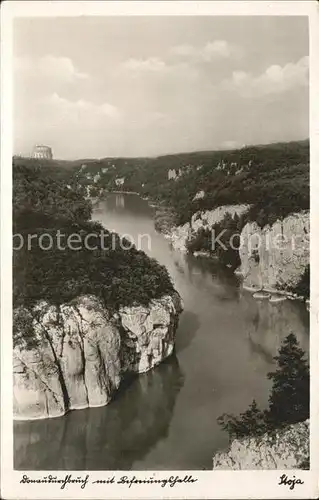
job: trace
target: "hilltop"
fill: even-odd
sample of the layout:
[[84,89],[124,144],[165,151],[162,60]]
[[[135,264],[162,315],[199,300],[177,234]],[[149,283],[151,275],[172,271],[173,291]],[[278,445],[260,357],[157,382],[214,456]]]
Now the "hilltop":
[[[296,211],[309,209],[309,140],[251,146],[230,150],[192,152],[161,156],[153,158],[110,158],[68,161],[54,160],[37,160],[47,171],[58,170],[59,177],[66,182],[90,187],[90,195],[95,196],[103,190],[112,191],[120,188],[124,191],[133,191],[169,206],[173,210],[176,224],[182,224],[188,221],[194,213],[200,210],[209,210],[221,205],[245,203],[251,205],[247,219],[256,221],[263,226]],[[17,165],[22,161],[31,161],[27,160],[15,159]]]

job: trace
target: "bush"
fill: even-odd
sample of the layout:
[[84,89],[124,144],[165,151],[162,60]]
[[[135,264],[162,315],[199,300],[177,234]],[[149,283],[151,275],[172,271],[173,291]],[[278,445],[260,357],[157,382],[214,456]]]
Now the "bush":
[[305,299],[309,299],[310,295],[310,267],[309,263],[305,269],[305,270],[300,279],[299,283],[294,287],[289,287],[289,291],[305,298]]
[[228,432],[230,439],[235,438],[241,438],[247,436],[255,436],[264,434],[267,430],[267,425],[265,420],[265,416],[264,412],[259,409],[255,400],[254,399],[249,408],[245,412],[241,413],[239,417],[227,414],[218,417],[217,421],[221,426],[224,430]]
[[220,263],[225,266],[235,269],[240,265],[239,249],[240,243],[240,233],[242,226],[242,220],[236,213],[233,218],[228,212],[221,222],[216,224],[210,229],[203,227],[192,237],[186,242],[187,250],[192,253],[196,251],[204,251],[208,252],[213,256],[217,257]]
[[188,252],[193,253],[197,251],[205,251],[211,253],[212,253],[212,236],[211,231],[210,229],[200,228],[196,234],[186,241],[186,247],[188,251]]
[[175,214],[169,209],[161,207],[161,208],[155,210],[154,225],[155,229],[160,232],[165,233],[169,233],[172,228],[175,224],[176,221]]

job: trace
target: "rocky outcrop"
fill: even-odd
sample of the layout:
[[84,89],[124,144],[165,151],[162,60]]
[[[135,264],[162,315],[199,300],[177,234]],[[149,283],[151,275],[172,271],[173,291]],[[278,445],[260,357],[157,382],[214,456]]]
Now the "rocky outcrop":
[[[299,282],[309,262],[309,246],[310,218],[309,211],[304,211],[292,214],[281,220],[277,220],[273,225],[267,225],[262,228],[255,222],[248,222],[241,231],[239,253],[241,264],[235,273],[243,276],[243,283],[246,288],[254,291],[262,289],[272,292],[294,288]],[[210,229],[217,223],[223,220],[226,214],[239,216],[248,211],[250,205],[225,205],[212,210],[196,212],[192,217],[190,221],[181,226],[173,227],[170,232],[170,239],[174,248],[183,252],[187,251],[186,244],[201,228]]]
[[201,190],[197,192],[193,198],[192,202],[193,201],[198,200],[200,199],[203,199],[205,197],[205,193],[204,190]]
[[74,411],[69,413],[66,418],[19,421],[14,421],[14,468],[20,470],[131,470],[137,467],[152,448],[167,436],[177,398],[184,382],[184,377],[178,363],[177,356],[172,355],[155,370],[151,370],[136,379],[114,404],[88,411]]
[[288,469],[303,468],[309,461],[309,421],[292,425],[276,432],[275,436],[265,434],[259,438],[255,437],[250,437],[240,440],[236,439],[232,441],[229,451],[223,452],[218,452],[213,459],[213,469],[231,470],[278,469]]
[[122,336],[123,370],[131,372],[142,373],[147,371],[157,365],[164,359],[171,355],[173,351],[175,334],[178,322],[178,314],[181,309],[180,303],[176,294],[175,300],[170,296],[165,296],[159,299],[153,300],[148,307],[138,306],[121,308],[119,312],[119,316],[121,324]]
[[233,217],[236,215],[240,216],[248,211],[250,205],[226,205],[220,206],[212,210],[201,211],[197,212],[192,216],[191,221],[191,227],[192,231],[196,233],[199,230],[204,227],[210,229],[216,224],[222,221],[227,214],[231,215]]
[[121,308],[115,315],[107,311],[96,297],[84,296],[58,307],[43,301],[31,310],[20,308],[15,310],[16,338],[27,338],[28,332],[33,331],[32,343],[27,346],[21,342],[14,348],[13,357],[14,401],[14,415],[16,419],[35,419],[59,416],[72,409],[102,406],[108,403],[118,388],[125,375],[148,371],[170,355],[173,351],[175,334],[179,315],[182,309],[180,296],[176,292],[151,301],[148,307],[137,306]]
[[171,229],[170,233],[165,235],[169,238],[174,249],[183,252],[187,252],[186,243],[189,238],[190,238],[191,234],[191,224],[188,222],[183,225],[179,226],[176,226]]
[[220,206],[213,210],[199,211],[193,214],[191,221],[184,224],[184,225],[175,227],[171,230],[170,239],[174,248],[181,251],[186,252],[186,243],[189,238],[203,228],[208,229],[212,229],[213,225],[222,221],[227,214],[229,214],[233,217],[236,213],[239,216],[245,213],[249,209],[249,205],[223,205],[225,206]]
[[278,289],[286,289],[297,285],[309,262],[309,241],[310,221],[309,212],[304,211],[290,215],[282,220],[278,220],[271,226],[268,225],[261,229],[256,222],[246,224],[243,229],[241,234],[240,257],[241,263],[240,270],[246,286],[273,290]]

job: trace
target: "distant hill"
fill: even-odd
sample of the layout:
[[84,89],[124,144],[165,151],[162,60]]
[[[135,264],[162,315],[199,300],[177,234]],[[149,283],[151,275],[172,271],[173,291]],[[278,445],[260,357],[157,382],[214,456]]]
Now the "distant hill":
[[[166,155],[153,158],[110,158],[68,161],[54,160],[37,160],[38,164],[50,170],[54,170],[57,175],[69,182],[79,183],[84,186],[93,186],[98,190],[104,189],[111,190],[118,189],[116,179],[124,179],[120,189],[127,191],[134,191],[166,204],[174,210],[178,225],[188,221],[193,213],[199,210],[211,209],[220,205],[239,203],[249,203],[251,207],[249,217],[263,225],[293,212],[309,208],[309,140],[250,146],[232,150],[191,152]],[[15,160],[16,164],[31,161],[19,158]],[[201,190],[205,195],[200,199],[194,199]]]
[[[13,253],[13,306],[31,308],[40,300],[46,300],[52,304],[59,305],[85,294],[97,296],[108,309],[117,309],[122,305],[148,304],[151,299],[160,297],[173,291],[173,286],[165,267],[159,264],[155,259],[151,259],[143,252],[134,247],[123,246],[122,241],[118,235],[112,234],[100,224],[90,221],[91,213],[91,201],[84,198],[85,190],[78,184],[71,187],[59,178],[64,171],[58,165],[52,175],[52,164],[50,174],[33,159],[23,164],[23,158],[18,166],[14,160],[13,177],[13,234],[21,235],[25,244]],[[74,252],[71,246],[66,244],[68,237],[76,234],[80,239],[79,248]],[[93,251],[85,245],[85,238],[91,234],[92,245],[97,248]],[[63,235],[62,252],[57,243],[57,237],[59,233]],[[38,236],[28,249],[29,235]],[[44,234],[47,242],[41,247],[39,240]],[[102,245],[100,234],[105,234]],[[23,328],[26,337],[29,333],[27,329]]]

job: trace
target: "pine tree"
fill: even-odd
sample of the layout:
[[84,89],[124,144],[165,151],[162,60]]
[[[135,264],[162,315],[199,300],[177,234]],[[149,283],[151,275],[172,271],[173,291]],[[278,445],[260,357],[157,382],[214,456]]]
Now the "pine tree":
[[269,400],[269,409],[267,412],[267,421],[274,426],[280,426],[306,420],[309,416],[310,379],[308,362],[305,358],[305,353],[299,346],[295,335],[292,333],[285,338],[277,356],[273,357],[277,364],[277,370],[273,372],[268,373],[268,378],[273,381],[272,391]]
[[246,435],[261,435],[267,431],[265,420],[265,412],[260,410],[257,405],[255,398],[250,406],[245,412],[241,414],[241,420],[246,430]]
[[254,436],[261,435],[267,431],[264,415],[264,412],[259,409],[255,400],[253,401],[246,411],[242,413],[237,417],[227,414],[221,415],[217,420],[219,424],[225,430],[229,433],[230,438],[234,437],[239,438],[247,436]]
[[255,399],[246,411],[238,416],[227,414],[218,417],[217,421],[224,430],[228,432],[230,439],[234,438],[241,438],[247,436],[256,436],[261,435],[267,432],[271,432],[283,426],[307,420],[309,416],[310,379],[308,362],[305,358],[305,353],[299,346],[296,336],[291,333],[284,340],[279,350],[278,355],[273,358],[277,363],[277,370],[266,375],[273,381],[272,390],[269,399],[269,409],[262,411],[258,408]]

